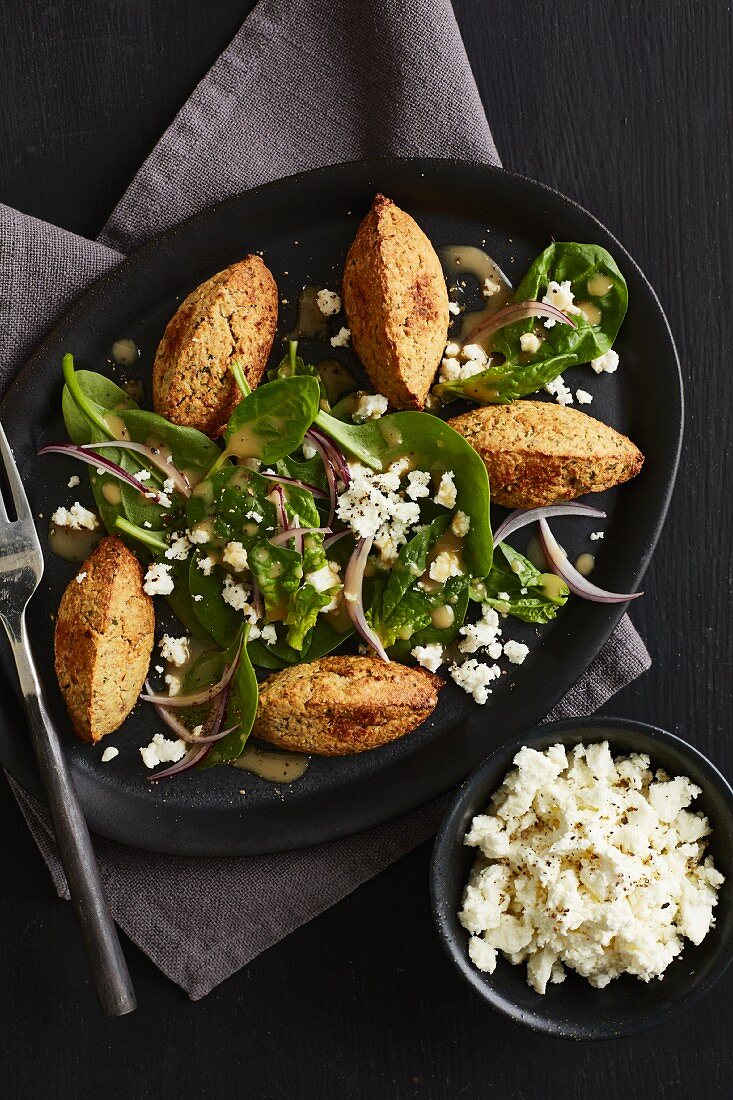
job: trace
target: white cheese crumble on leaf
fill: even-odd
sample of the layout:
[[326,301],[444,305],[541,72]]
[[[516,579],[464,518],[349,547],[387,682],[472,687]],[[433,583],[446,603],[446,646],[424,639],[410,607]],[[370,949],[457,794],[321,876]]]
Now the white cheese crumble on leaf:
[[355,423],[363,423],[369,420],[379,419],[387,410],[388,406],[388,400],[383,394],[363,394],[359,399],[352,415],[352,418]]
[[541,345],[541,341],[536,334],[529,332],[530,333],[525,333],[520,336],[520,346],[522,351],[531,354],[536,354],[539,350]]
[[171,576],[171,566],[163,563],[152,563],[148,568],[144,580],[143,588],[147,595],[168,595],[174,590],[174,582]]
[[[574,303],[574,297],[571,287],[571,280],[566,280],[560,283],[551,279],[548,285],[547,291],[541,300],[543,304],[551,305],[566,314],[580,314],[580,310]],[[544,327],[549,329],[555,326],[557,322],[554,318],[547,318],[544,322]]]
[[248,568],[248,559],[247,552],[242,543],[238,541],[229,541],[225,547],[223,553],[223,562],[228,565],[236,572],[241,572]]
[[454,480],[454,475],[453,471],[446,471],[442,476],[437,492],[434,498],[434,502],[449,509],[454,508],[457,500],[457,491]]

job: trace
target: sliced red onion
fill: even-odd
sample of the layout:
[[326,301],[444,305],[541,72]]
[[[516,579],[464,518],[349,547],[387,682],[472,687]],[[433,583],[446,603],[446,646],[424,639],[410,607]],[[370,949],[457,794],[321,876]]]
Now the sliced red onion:
[[[235,727],[223,731],[219,731],[225,714],[228,697],[228,692],[222,692],[214,702],[204,724],[202,734],[197,736],[187,727],[166,707],[155,703],[154,708],[161,719],[179,738],[189,743],[198,744],[212,743],[221,739]],[[146,689],[150,690],[149,682],[146,680]]]
[[576,328],[576,324],[564,313],[554,306],[535,301],[526,301],[508,305],[492,314],[470,331],[463,341],[464,345],[473,342],[480,336],[489,337],[500,329],[510,324],[534,317],[542,317],[552,319],[559,323]]
[[305,436],[310,442],[319,449],[325,449],[337,475],[346,487],[350,484],[351,476],[348,464],[343,453],[330,437],[319,428],[312,425]]
[[288,529],[289,525],[286,512],[285,503],[285,494],[282,485],[276,484],[274,489],[275,501],[275,505],[277,513],[278,523],[284,532]]
[[93,467],[102,469],[105,473],[115,477],[134,488],[144,496],[156,504],[163,504],[166,500],[157,492],[150,489],[144,484],[117,464],[102,456],[86,450],[74,444],[49,444],[39,449],[37,453],[40,455],[53,453],[62,454],[75,458]]
[[624,594],[606,591],[592,584],[578,572],[568,560],[551,532],[549,526],[544,518],[540,518],[539,522],[541,546],[546,559],[552,571],[563,579],[573,593],[592,602],[611,604],[626,602],[641,596],[643,592]]
[[218,682],[201,691],[171,696],[160,693],[149,692],[149,683],[145,682],[148,693],[139,695],[140,700],[168,708],[185,708],[210,702],[223,692],[230,682],[238,664],[242,643],[231,663],[222,677]]
[[[312,434],[310,441],[320,455],[328,482],[330,505],[329,517],[327,522],[329,527],[333,525],[335,516],[338,491],[338,469],[332,456],[331,449],[322,439],[320,435]],[[344,485],[349,484],[344,481]]]
[[256,577],[254,573],[251,574],[251,601],[258,620],[264,617],[264,606],[261,591]]
[[342,538],[352,533],[348,528],[340,531],[329,534],[324,537],[323,543],[324,549],[329,548]]
[[203,744],[192,749],[179,761],[171,767],[163,771],[149,777],[149,782],[155,782],[178,775],[192,768],[206,757],[210,752],[213,746],[210,744]]
[[176,490],[186,497],[191,496],[191,485],[186,475],[179,470],[159,451],[146,445],[127,440],[113,440],[98,443],[82,445],[82,449],[93,451],[105,448],[118,448],[135,452],[145,456],[151,464],[171,479]]
[[280,532],[270,537],[269,542],[274,545],[286,545],[290,540],[294,539],[302,544],[302,539],[309,534],[331,534],[330,528],[326,527],[313,528],[309,527],[294,527]]
[[360,539],[347,565],[344,578],[344,596],[347,612],[355,628],[365,641],[383,661],[389,664],[390,660],[379,638],[367,622],[364,609],[362,592],[364,572],[373,541],[371,537],[367,539]]
[[569,515],[584,515],[596,518],[606,518],[606,513],[589,505],[578,503],[567,503],[547,506],[528,510],[518,509],[511,512],[500,525],[494,535],[494,546],[507,539],[509,535],[525,526],[545,517]]
[[261,474],[265,479],[279,483],[291,485],[298,487],[310,492],[315,498],[328,499],[328,494],[316,486],[298,479],[278,475],[268,474]]

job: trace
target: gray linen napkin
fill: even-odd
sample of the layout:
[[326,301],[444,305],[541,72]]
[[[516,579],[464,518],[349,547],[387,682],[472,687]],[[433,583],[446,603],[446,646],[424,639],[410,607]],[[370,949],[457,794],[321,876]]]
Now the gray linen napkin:
[[[261,0],[233,41],[189,99],[136,176],[95,243],[0,206],[0,386],[3,390],[42,336],[81,291],[149,237],[215,201],[249,187],[311,167],[375,155],[443,155],[499,163],[449,0],[284,0]],[[212,860],[158,856],[99,839],[94,842],[113,913],[120,926],[166,975],[197,1000],[272,944],[335,903],[433,833],[445,802],[441,800],[366,833],[317,848],[270,856]],[[604,649],[548,719],[591,713],[650,666],[649,654],[626,616]],[[12,787],[61,897],[69,896],[44,808],[11,781]]]

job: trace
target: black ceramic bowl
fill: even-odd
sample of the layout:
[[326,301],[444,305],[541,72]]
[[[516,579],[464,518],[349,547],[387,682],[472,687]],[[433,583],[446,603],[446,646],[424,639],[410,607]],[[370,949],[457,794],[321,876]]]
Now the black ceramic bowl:
[[[733,958],[733,791],[725,778],[698,750],[677,737],[660,729],[623,719],[587,718],[568,720],[543,726],[512,740],[490,756],[462,785],[452,802],[436,838],[431,867],[431,891],[433,910],[440,938],[461,975],[483,999],[518,1022],[554,1036],[578,1039],[607,1039],[636,1032],[663,1022],[678,1008],[704,995],[724,972]],[[581,742],[594,743],[607,739],[613,756],[642,751],[650,756],[652,765],[691,779],[703,791],[691,808],[707,813],[712,830],[708,848],[719,871],[726,876],[715,911],[716,925],[697,948],[688,941],[681,955],[670,964],[662,979],[645,983],[626,974],[598,990],[569,969],[564,983],[548,986],[546,995],[538,995],[526,982],[526,965],[513,966],[501,956],[493,976],[477,970],[467,954],[468,934],[457,919],[464,887],[478,850],[462,844],[471,818],[485,809],[490,797],[503,781],[520,746],[527,745],[541,751],[558,742],[569,747]]]

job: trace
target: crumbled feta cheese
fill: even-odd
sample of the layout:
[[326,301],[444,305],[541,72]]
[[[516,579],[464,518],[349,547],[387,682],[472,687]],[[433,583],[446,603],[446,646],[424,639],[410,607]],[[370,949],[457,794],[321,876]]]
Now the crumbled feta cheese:
[[377,473],[356,463],[350,465],[352,476],[351,484],[339,497],[337,505],[337,516],[360,538],[373,538],[383,564],[391,564],[400,546],[406,542],[408,530],[420,520],[420,510],[418,504],[404,498],[400,491],[400,477],[395,471]]
[[72,475],[68,482],[68,488],[74,488],[80,485],[80,479],[79,475]]
[[522,643],[510,639],[504,643],[503,651],[505,655],[512,664],[520,665],[524,662],[529,652],[528,646]]
[[411,655],[415,658],[418,664],[432,672],[437,672],[443,661],[443,647],[437,643],[432,643],[425,646],[417,646],[411,651]]
[[316,300],[319,311],[325,316],[332,316],[338,314],[341,309],[341,298],[336,292],[326,289],[320,289],[316,296]]
[[461,575],[463,571],[461,567],[460,559],[457,554],[449,550],[439,552],[435,558],[431,563],[429,569],[429,578],[437,582],[442,583],[446,581],[451,577]]
[[589,392],[582,389],[577,389],[575,395],[577,402],[582,405],[592,403],[593,397]]
[[302,452],[305,459],[309,460],[315,457],[319,453],[316,447],[308,440],[304,439],[302,443]]
[[461,352],[462,359],[472,362],[484,369],[488,362],[488,356],[482,347],[474,343],[463,345]]
[[73,530],[96,530],[99,526],[99,520],[94,513],[82,506],[79,502],[75,502],[69,510],[61,506],[51,515],[51,522],[59,527],[67,527]]
[[383,394],[365,394],[360,397],[352,415],[352,419],[357,423],[363,423],[368,420],[377,419],[387,412],[388,404],[388,400]]
[[336,347],[348,347],[349,345],[351,334],[350,329],[346,327],[341,327],[339,331],[336,335],[331,337],[330,342],[331,346]]
[[557,378],[545,385],[544,389],[548,393],[554,396],[558,404],[565,406],[573,404],[573,400],[572,393],[569,387],[565,384],[563,376],[559,375]]
[[248,559],[247,552],[242,543],[238,541],[229,541],[225,547],[223,553],[223,562],[228,565],[236,572],[241,572],[248,568]]
[[83,571],[77,574],[75,580],[80,585],[87,576],[87,571]]
[[224,602],[236,610],[244,611],[250,607],[249,603],[250,591],[244,584],[235,582],[231,575],[228,573],[223,582],[222,594]]
[[459,304],[451,301],[448,305],[449,312],[452,316],[456,316],[460,314],[461,308]]
[[273,645],[277,643],[277,631],[274,624],[266,624],[261,628],[260,635],[262,641],[269,645]]
[[116,747],[112,746],[107,746],[104,750],[101,756],[101,761],[106,763],[110,761],[119,755],[119,751]]
[[617,370],[619,363],[619,355],[615,350],[611,349],[601,356],[591,360],[591,366],[597,375],[604,372],[609,373],[613,373]]
[[441,382],[447,382],[467,379],[481,373],[485,368],[485,364],[477,360],[471,359],[462,364],[457,358],[451,357],[446,357],[441,360],[440,369],[438,379]]
[[204,576],[210,576],[214,567],[215,567],[216,563],[215,559],[211,555],[207,555],[199,558],[196,563],[196,567],[202,572]]
[[473,658],[465,661],[460,665],[453,664],[450,669],[450,673],[456,684],[473,697],[476,703],[484,705],[492,691],[487,686],[501,675],[499,666],[483,664]]
[[148,481],[151,477],[151,471],[144,469],[142,469],[135,475],[139,481],[144,482]]
[[170,494],[174,492],[176,487],[176,484],[173,478],[169,477],[163,481],[163,489],[166,494]]
[[193,594],[192,598],[194,602],[201,602],[204,598],[202,594],[200,593],[195,593],[197,594]]
[[168,695],[172,697],[180,693],[183,681],[181,676],[173,672],[165,673],[164,681],[168,688]]
[[559,743],[541,753],[524,746],[514,758],[514,765],[485,812],[474,817],[464,843],[480,850],[466,887],[459,919],[470,934],[469,956],[478,968],[492,973],[500,951],[513,963],[527,962],[527,982],[539,993],[544,993],[548,983],[562,980],[567,965],[600,989],[624,972],[646,981],[659,977],[682,949],[685,936],[698,945],[712,926],[718,888],[724,880],[705,853],[704,837],[710,832],[706,817],[686,809],[701,790],[685,778],[651,773],[648,757],[637,754],[613,760],[607,742],[565,750]]
[[168,595],[174,590],[174,584],[171,574],[171,566],[160,563],[153,563],[148,568],[144,580],[143,589],[149,595]]
[[502,284],[499,282],[491,279],[487,277],[484,281],[482,292],[485,297],[490,297],[500,292],[502,288]]
[[[551,305],[558,309],[566,314],[580,314],[580,309],[574,303],[574,297],[571,287],[571,280],[566,280],[560,283],[553,280],[548,283],[547,292],[541,300],[543,304]],[[557,322],[554,318],[549,318],[544,321],[544,327],[549,329],[555,326]]]
[[146,767],[150,769],[154,768],[161,763],[173,763],[179,761],[185,756],[187,749],[186,742],[181,739],[173,740],[166,739],[162,734],[156,734],[148,745],[139,750]]
[[147,529],[152,529],[152,524],[149,520],[144,520],[142,526]]
[[520,335],[520,346],[522,351],[531,354],[536,354],[539,350],[541,345],[541,341],[535,333],[531,332]]
[[205,523],[200,524],[196,524],[187,534],[190,543],[197,545],[206,543],[209,539],[210,533]]
[[597,531],[590,534],[590,541],[596,541],[600,540],[604,538],[604,531]]
[[407,480],[407,486],[405,490],[407,497],[414,501],[430,496],[430,488],[431,474],[427,471],[417,470],[413,470],[408,473]]
[[[463,653],[470,654],[492,645],[502,633],[499,623],[499,616],[495,610],[487,604],[482,606],[482,617],[475,622],[465,624],[460,630],[463,639],[459,644],[459,650]],[[501,654],[501,645],[498,653],[489,654],[495,659]]]
[[183,666],[187,661],[189,657],[189,640],[185,635],[177,638],[171,636],[166,633],[160,640],[159,645],[162,659],[178,667]]
[[444,353],[445,357],[456,357],[460,355],[461,351],[461,345],[455,341],[451,341],[446,345]]
[[442,475],[438,491],[433,499],[435,503],[452,510],[455,506],[457,498],[457,490],[454,481],[454,475],[453,471],[447,471]]
[[466,537],[470,528],[470,517],[464,512],[458,510],[453,517],[451,524],[451,531],[458,537]]
[[170,560],[186,560],[191,550],[191,542],[188,536],[184,533],[174,532],[170,536],[168,549],[165,552],[165,557]]

